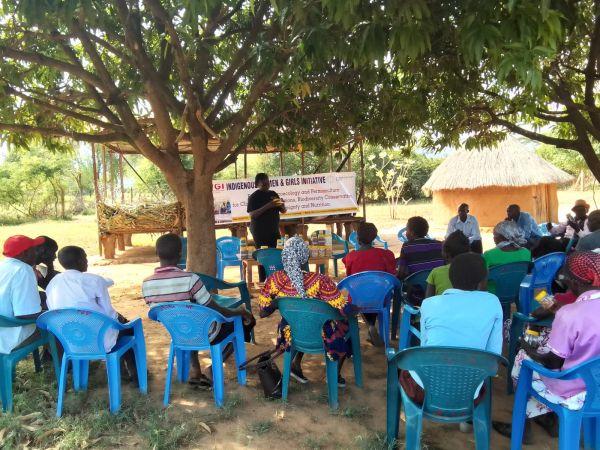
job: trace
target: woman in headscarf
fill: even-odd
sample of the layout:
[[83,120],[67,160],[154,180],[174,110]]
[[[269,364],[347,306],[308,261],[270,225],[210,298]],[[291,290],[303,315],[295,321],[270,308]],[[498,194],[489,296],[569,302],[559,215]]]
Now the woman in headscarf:
[[494,227],[493,236],[496,248],[486,251],[483,255],[488,268],[499,265],[516,262],[527,261],[531,261],[531,251],[524,247],[527,242],[522,231],[515,222],[506,220],[499,223]]
[[[511,375],[515,384],[518,380],[523,360],[531,359],[552,370],[566,370],[600,356],[600,254],[592,252],[576,252],[569,257],[562,271],[564,282],[577,298],[574,303],[562,306],[556,313],[544,352],[524,341],[515,361]],[[542,377],[533,372],[532,386],[538,394],[554,403],[558,403],[572,410],[581,410],[585,400],[585,384],[582,379],[566,380],[555,380]],[[552,411],[532,397],[527,402],[526,416],[541,425],[553,436],[557,435],[556,420],[546,415]],[[511,425],[494,421],[494,428],[503,435],[510,436]],[[524,442],[531,441],[531,422],[527,419],[524,437]]]
[[[325,275],[303,271],[302,267],[309,261],[309,249],[306,243],[299,237],[292,237],[286,243],[282,252],[282,260],[284,269],[275,273],[268,277],[259,296],[260,318],[269,317],[276,309],[276,298],[283,297],[316,298],[325,302],[337,309],[343,315],[347,315],[351,308],[349,299],[345,298],[331,279]],[[327,355],[330,359],[338,361],[338,367],[340,371],[346,356],[351,355],[351,347],[348,335],[349,326],[347,321],[328,321],[323,328],[323,336],[324,344]],[[289,351],[291,336],[290,328],[286,321],[282,318],[279,324],[277,345]],[[290,375],[296,380],[302,383],[308,382],[301,369],[301,361],[304,353],[298,352],[293,361]],[[338,383],[341,387],[345,386],[345,381],[338,371]]]

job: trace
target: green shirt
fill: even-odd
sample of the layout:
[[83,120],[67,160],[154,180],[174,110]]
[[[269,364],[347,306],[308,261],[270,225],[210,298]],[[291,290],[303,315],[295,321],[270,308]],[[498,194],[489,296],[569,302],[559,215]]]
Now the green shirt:
[[449,273],[450,264],[449,264],[432,269],[427,279],[427,283],[435,287],[435,295],[440,295],[444,293],[447,289],[451,289],[453,287],[450,281],[449,277]]
[[[483,255],[485,261],[488,269],[495,266],[517,262],[531,262],[531,254],[530,250],[523,248],[513,251],[504,251],[499,248],[495,248],[485,252]],[[488,292],[492,293],[496,293],[496,287],[494,282],[488,282]]]

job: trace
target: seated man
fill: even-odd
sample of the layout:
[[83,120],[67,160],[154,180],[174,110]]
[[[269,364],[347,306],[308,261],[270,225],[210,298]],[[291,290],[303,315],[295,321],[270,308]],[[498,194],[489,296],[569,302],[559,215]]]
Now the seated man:
[[[497,296],[477,289],[487,276],[486,263],[480,255],[472,253],[464,253],[455,257],[450,266],[449,275],[453,288],[445,290],[444,294],[431,297],[424,300],[421,309],[421,346],[442,346],[463,347],[489,351],[501,355],[502,343],[503,311]],[[402,370],[400,381],[407,394],[417,403],[423,403],[424,393],[420,381],[416,375]]]
[[460,231],[468,238],[471,251],[481,254],[483,251],[482,242],[479,225],[476,217],[469,214],[469,205],[463,202],[458,209],[458,215],[451,219],[448,225],[447,232],[445,237],[447,238],[456,231]]
[[556,226],[553,226],[552,223],[547,223],[547,227],[552,236],[558,236],[563,238],[567,243],[572,239],[574,239],[576,243],[577,241],[590,233],[588,221],[588,213],[591,206],[584,200],[579,198],[575,203],[571,210],[575,214],[574,218],[571,214],[566,215],[566,220],[560,223]]
[[[9,237],[4,243],[3,254],[6,258],[0,263],[0,315],[10,318],[23,319],[35,319],[41,312],[40,297],[38,293],[36,278],[32,267],[35,263],[36,247],[43,243],[43,238],[32,239],[21,235]],[[26,345],[40,338],[39,330],[33,324],[25,326],[8,328],[0,328],[0,353],[9,354],[15,349]]]
[[401,251],[398,261],[398,278],[403,279],[416,272],[423,270],[429,270],[444,265],[445,261],[442,255],[442,242],[427,237],[429,229],[429,224],[424,218],[416,216],[409,219],[406,228],[406,236],[408,241],[402,245]]
[[[111,303],[108,287],[112,286],[113,282],[98,275],[87,273],[88,265],[87,256],[83,248],[75,246],[68,246],[61,249],[58,253],[58,259],[65,272],[56,274],[46,288],[48,310],[71,308],[78,308],[92,310],[98,312],[122,323],[127,323],[126,319],[115,311]],[[123,378],[127,380],[136,380],[137,375],[133,351],[129,350],[124,356]],[[132,330],[126,330],[120,331],[112,329],[105,334],[104,346],[107,352],[113,348],[118,339],[119,335],[131,335]]]
[[[177,264],[181,257],[182,246],[180,237],[170,233],[162,236],[156,241],[156,252],[160,262],[160,267],[155,269],[154,274],[144,280],[142,287],[142,294],[146,303],[151,307],[157,303],[178,301],[195,303],[209,307],[226,317],[242,315],[244,324],[244,332],[246,341],[250,341],[250,332],[255,324],[255,320],[251,312],[246,310],[243,305],[236,309],[231,309],[222,307],[214,301],[197,274],[179,269]],[[205,388],[210,388],[212,383],[201,371],[197,352],[192,352],[191,365],[190,384]],[[211,331],[210,338],[212,343],[219,343],[233,331],[234,323],[226,323]],[[224,360],[231,355],[231,347],[229,347],[224,355]]]
[[42,309],[46,310],[46,295],[45,291],[49,283],[58,272],[54,267],[54,262],[57,256],[58,246],[56,241],[46,236],[39,236],[45,240],[42,244],[36,247],[36,257],[34,271],[36,275],[38,286],[40,288],[40,292],[39,292],[42,304]]
[[513,204],[508,206],[507,211],[507,220],[515,222],[522,232],[527,243],[525,247],[530,249],[534,247],[542,236],[537,225],[533,217],[529,213],[521,211],[519,205]]
[[600,248],[600,210],[595,210],[590,213],[587,220],[588,228],[590,233],[583,237],[581,237],[577,243],[576,248],[577,251],[591,251],[598,252]]

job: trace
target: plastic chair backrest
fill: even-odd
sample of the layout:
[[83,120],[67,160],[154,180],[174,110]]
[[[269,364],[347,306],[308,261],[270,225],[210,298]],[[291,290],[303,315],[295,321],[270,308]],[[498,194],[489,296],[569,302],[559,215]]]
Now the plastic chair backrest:
[[400,241],[400,242],[404,243],[408,241],[408,239],[406,236],[406,227],[399,229],[397,236]]
[[38,327],[50,331],[61,343],[66,353],[75,356],[81,356],[102,355],[106,354],[104,343],[105,333],[112,329],[121,329],[120,323],[98,312],[83,309],[67,308],[47,311],[40,315],[36,321]]
[[450,417],[467,416],[471,414],[473,409],[473,400],[478,386],[488,377],[494,376],[497,372],[499,363],[505,358],[490,352],[466,348],[450,347],[414,347],[402,351],[395,355],[389,364],[396,364],[399,369],[415,371],[423,383],[425,394],[423,408],[427,414],[440,417]]
[[325,302],[317,299],[286,297],[281,297],[277,301],[279,311],[281,315],[290,325],[294,349],[307,353],[318,353],[324,351],[323,340],[322,336],[324,323],[330,320],[339,320],[342,318],[339,312]]
[[427,286],[427,279],[431,271],[430,269],[425,269],[427,270],[422,270],[414,273],[405,278],[402,283],[407,290],[411,286],[420,286],[423,290],[423,294],[426,290]]
[[[358,240],[357,233],[356,231],[353,231],[348,238],[348,241],[354,248],[357,251],[360,246]],[[377,235],[375,239],[373,242],[373,246],[376,247],[376,243],[380,243],[383,247],[387,249],[387,242],[382,239],[378,236]]]
[[556,252],[548,254],[536,259],[533,261],[532,284],[539,285],[552,283],[558,272],[564,265],[566,258],[566,253],[562,252]]
[[228,321],[221,314],[210,308],[200,305],[187,302],[173,302],[169,303],[161,303],[151,308],[148,314],[148,317],[163,324],[171,336],[174,345],[178,346],[201,347],[206,347],[210,346],[209,335],[213,323],[222,323]]
[[347,290],[351,296],[353,305],[365,309],[382,309],[385,305],[389,305],[395,289],[400,289],[402,284],[395,276],[386,272],[378,271],[367,271],[352,275],[342,280],[338,285],[339,290]]
[[240,254],[241,242],[240,238],[229,236],[225,237],[222,237],[216,240],[217,250],[223,260],[234,260],[236,261],[240,259]]
[[187,237],[181,237],[182,249],[181,258],[178,264],[178,266],[183,266],[184,268],[187,264]]
[[[336,255],[345,255],[349,253],[349,245],[348,241],[345,240],[336,234],[332,234],[332,238],[333,254]],[[341,248],[339,247],[343,247],[343,249]]]
[[493,281],[495,284],[495,295],[500,299],[501,303],[506,303],[514,301],[518,299],[521,282],[528,272],[530,264],[529,262],[515,262],[511,263],[494,266],[489,269],[488,281]]
[[265,269],[266,275],[267,277],[271,275],[275,272],[283,269],[283,265],[281,257],[282,249],[274,249],[271,248],[267,249],[262,249],[258,250],[253,253],[253,258],[259,262]]
[[587,414],[591,414],[600,415],[600,357],[597,357],[572,368],[567,371],[568,375],[560,378],[567,380],[582,378],[586,385],[586,396],[583,411]]

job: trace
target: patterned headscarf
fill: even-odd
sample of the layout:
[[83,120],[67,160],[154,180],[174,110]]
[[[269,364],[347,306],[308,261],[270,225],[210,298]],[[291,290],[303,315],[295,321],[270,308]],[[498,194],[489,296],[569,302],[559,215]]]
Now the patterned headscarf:
[[572,278],[585,284],[594,286],[595,287],[600,287],[600,254],[586,251],[587,252],[576,252],[569,256],[566,263],[566,270],[568,275]]
[[494,228],[493,232],[503,237],[506,241],[499,243],[497,246],[501,248],[509,245],[513,245],[519,247],[527,243],[523,232],[519,226],[515,222],[506,220],[497,224]]
[[302,266],[307,263],[310,255],[309,249],[306,243],[299,237],[295,236],[287,240],[282,251],[282,261],[285,273],[287,274],[292,284],[300,297],[305,298],[306,296],[304,285],[304,277],[302,269]]

